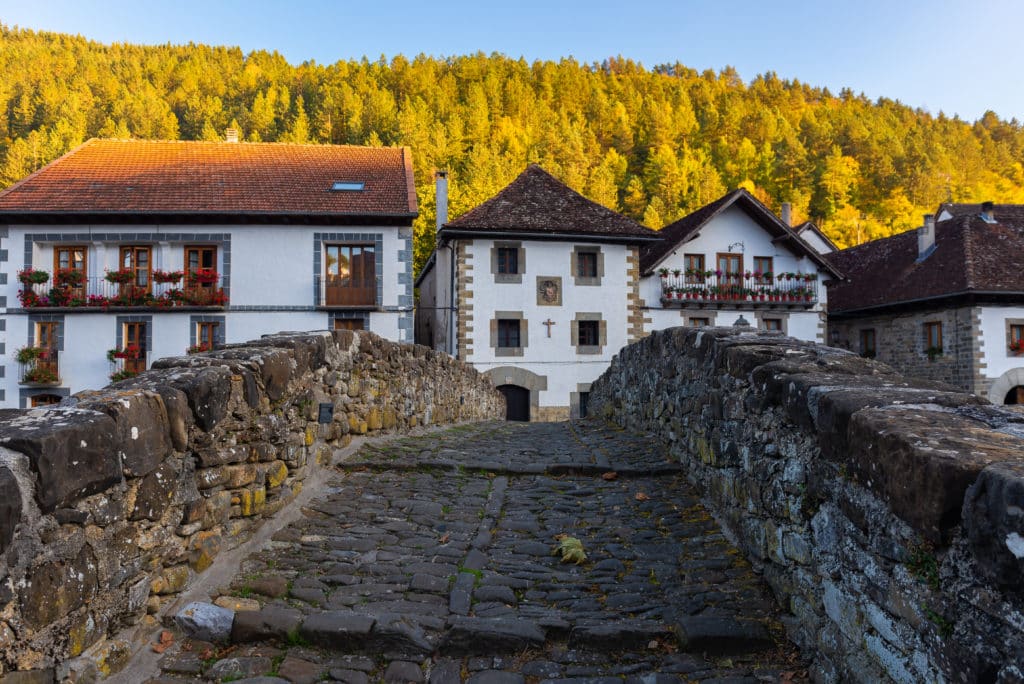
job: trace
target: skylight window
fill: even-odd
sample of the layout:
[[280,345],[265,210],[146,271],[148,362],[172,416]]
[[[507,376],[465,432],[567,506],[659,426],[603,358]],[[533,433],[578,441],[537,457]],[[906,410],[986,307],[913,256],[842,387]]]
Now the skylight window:
[[335,181],[331,187],[331,191],[356,191],[356,192],[364,190],[364,182],[358,181]]

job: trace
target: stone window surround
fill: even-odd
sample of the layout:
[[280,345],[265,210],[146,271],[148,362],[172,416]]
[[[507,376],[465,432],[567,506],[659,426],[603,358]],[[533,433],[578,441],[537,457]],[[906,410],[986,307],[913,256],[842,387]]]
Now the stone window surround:
[[370,331],[370,313],[367,311],[331,311],[328,316],[328,330],[335,330],[335,320],[361,320],[365,331]]
[[64,352],[65,334],[65,320],[63,314],[34,313],[29,315],[27,335],[27,346],[35,346],[36,342],[36,333],[37,323],[46,322],[51,322],[56,323],[56,348],[58,352]]
[[124,328],[124,324],[129,323],[142,323],[146,324],[146,343],[145,354],[151,354],[153,347],[153,317],[150,315],[125,315],[116,317],[116,329],[115,348],[119,350],[123,348]]
[[[314,240],[313,261],[313,272],[314,282],[319,282],[325,275],[324,269],[326,245],[373,245],[375,252],[374,266],[375,270],[375,304],[362,308],[381,309],[383,300],[383,233],[317,233],[313,235]],[[316,286],[314,295],[316,307],[324,306],[320,299],[320,287]]]
[[1007,355],[1013,353],[1009,351],[1009,345],[1012,340],[1011,333],[1011,326],[1024,326],[1024,318],[1007,318],[1005,321],[1005,347]]
[[[584,355],[594,355],[601,354],[605,346],[607,346],[607,323],[600,312],[577,312],[571,323],[571,344],[575,349],[577,354]],[[599,330],[599,345],[588,345],[584,346],[579,344],[579,321],[597,321]]]
[[[522,243],[517,241],[494,241],[491,248],[491,272],[494,278],[495,284],[521,284],[523,275],[526,271],[526,265],[525,248],[523,248]],[[513,274],[501,273],[498,272],[498,248],[518,249],[517,266],[517,273]]]
[[[494,316],[490,321],[490,346],[494,351],[494,356],[499,357],[523,356],[525,349],[528,345],[528,323],[522,311],[495,311]],[[519,320],[520,347],[498,347],[498,320]]]
[[579,419],[585,417],[581,415],[581,395],[588,394],[591,390],[591,383],[578,383],[576,391],[570,393],[570,419]]
[[763,320],[768,319],[781,320],[781,333],[788,336],[788,324],[789,314],[771,311],[770,312],[754,311],[755,323],[755,329],[762,331],[766,330]]
[[215,346],[223,346],[226,342],[226,316],[199,315],[191,315],[189,320],[190,336],[190,346],[195,346],[198,342],[198,323],[218,323],[217,327],[215,331]]
[[[575,245],[571,254],[571,260],[570,269],[575,285],[580,286],[600,286],[605,273],[604,253],[600,246]],[[597,273],[596,277],[582,277],[578,275],[578,254],[585,253],[596,254],[596,259]]]

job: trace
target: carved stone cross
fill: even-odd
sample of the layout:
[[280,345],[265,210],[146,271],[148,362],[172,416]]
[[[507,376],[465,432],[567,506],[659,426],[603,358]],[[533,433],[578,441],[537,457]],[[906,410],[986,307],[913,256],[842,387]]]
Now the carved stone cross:
[[541,323],[546,326],[547,326],[547,337],[550,338],[551,336],[551,326],[557,324],[549,318],[549,319]]

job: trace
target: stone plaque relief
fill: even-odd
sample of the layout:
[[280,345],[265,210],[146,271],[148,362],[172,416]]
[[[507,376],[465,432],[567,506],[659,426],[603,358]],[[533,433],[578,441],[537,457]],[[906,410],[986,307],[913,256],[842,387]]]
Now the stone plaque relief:
[[537,276],[537,305],[542,306],[562,306],[562,278],[554,276]]

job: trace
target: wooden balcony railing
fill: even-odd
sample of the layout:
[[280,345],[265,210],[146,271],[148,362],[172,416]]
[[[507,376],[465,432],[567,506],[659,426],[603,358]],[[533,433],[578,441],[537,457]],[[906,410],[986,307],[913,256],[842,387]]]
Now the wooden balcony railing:
[[38,386],[55,386],[61,383],[59,368],[58,350],[53,348],[30,347],[20,351],[19,355],[29,350],[35,356],[19,363],[19,384]]
[[360,284],[352,284],[349,279],[343,279],[329,276],[325,277],[317,276],[316,281],[316,305],[323,307],[373,307],[377,304],[375,280],[365,281]]

